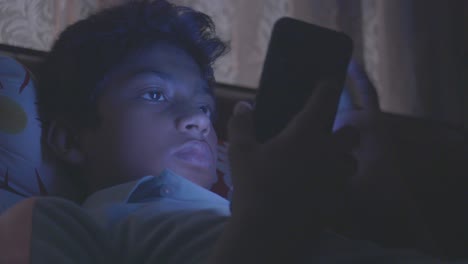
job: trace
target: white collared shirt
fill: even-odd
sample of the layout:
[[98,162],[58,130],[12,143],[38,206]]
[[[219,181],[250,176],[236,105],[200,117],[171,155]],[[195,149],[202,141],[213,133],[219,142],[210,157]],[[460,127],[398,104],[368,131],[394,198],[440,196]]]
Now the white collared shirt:
[[160,176],[147,176],[135,181],[104,189],[93,194],[83,203],[83,207],[98,223],[107,228],[112,240],[117,243],[112,247],[121,254],[120,259],[124,263],[202,263],[207,257],[223,229],[224,225],[230,214],[229,203],[226,199],[177,175],[169,170],[165,170]]

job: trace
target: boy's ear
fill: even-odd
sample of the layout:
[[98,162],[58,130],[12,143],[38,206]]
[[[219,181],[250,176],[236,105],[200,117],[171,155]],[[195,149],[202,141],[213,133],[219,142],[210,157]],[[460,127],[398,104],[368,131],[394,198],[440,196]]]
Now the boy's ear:
[[79,145],[78,136],[69,126],[66,126],[54,120],[50,125],[46,136],[48,147],[52,149],[57,156],[62,160],[74,165],[78,165],[82,163],[83,159],[83,154]]

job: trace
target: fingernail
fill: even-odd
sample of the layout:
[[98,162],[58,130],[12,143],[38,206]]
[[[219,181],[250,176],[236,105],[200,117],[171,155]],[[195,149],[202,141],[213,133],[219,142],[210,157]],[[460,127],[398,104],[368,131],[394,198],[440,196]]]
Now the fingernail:
[[253,109],[251,105],[247,102],[243,101],[241,101],[237,103],[234,108],[234,115],[236,115],[249,112],[250,111]]

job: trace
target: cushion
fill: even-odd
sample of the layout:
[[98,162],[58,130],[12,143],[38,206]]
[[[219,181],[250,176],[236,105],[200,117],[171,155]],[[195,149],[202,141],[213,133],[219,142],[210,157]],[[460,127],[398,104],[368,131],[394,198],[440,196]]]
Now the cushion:
[[35,102],[35,91],[30,72],[24,67],[13,59],[5,56],[0,56],[0,188],[13,191],[17,194],[23,196],[27,196],[36,195],[41,193],[39,186],[42,162],[40,143],[40,129]]
[[211,190],[221,196],[230,200],[231,198],[233,187],[232,183],[228,157],[228,143],[220,140],[217,147],[218,154],[217,167],[217,171],[218,181],[213,185]]
[[20,201],[26,198],[13,192],[8,190],[0,189],[0,214],[2,213],[15,204]]

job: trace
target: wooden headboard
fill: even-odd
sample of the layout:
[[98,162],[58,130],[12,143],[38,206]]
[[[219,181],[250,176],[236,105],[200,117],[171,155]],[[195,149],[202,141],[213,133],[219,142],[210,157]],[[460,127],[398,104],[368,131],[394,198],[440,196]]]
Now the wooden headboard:
[[[256,91],[254,89],[220,83],[217,83],[215,89],[215,93],[218,110],[218,117],[214,125],[220,140],[227,140],[227,134],[226,129],[227,123],[232,112],[232,109],[235,103],[240,100],[248,100],[252,101],[254,99]],[[38,68],[47,54],[47,52],[25,48],[2,44],[0,44],[0,54],[11,56],[19,61],[34,73],[37,73]]]

